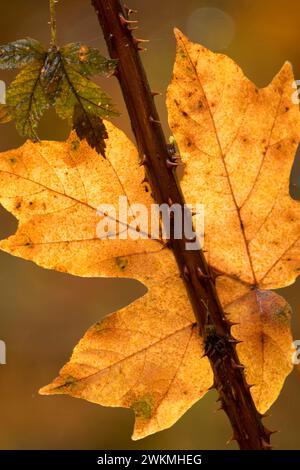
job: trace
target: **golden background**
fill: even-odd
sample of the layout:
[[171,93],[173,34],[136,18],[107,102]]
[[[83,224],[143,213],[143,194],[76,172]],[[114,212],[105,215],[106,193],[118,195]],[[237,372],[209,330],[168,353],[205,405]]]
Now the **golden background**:
[[[87,328],[106,314],[126,305],[145,292],[145,288],[133,280],[83,279],[41,269],[31,263],[0,252],[0,338],[7,343],[7,365],[0,365],[0,449],[236,449],[234,442],[226,447],[226,442],[232,435],[226,416],[221,412],[217,412],[216,394],[211,392],[197,404],[172,428],[139,442],[131,442],[130,437],[133,424],[133,414],[128,410],[104,408],[87,402],[66,397],[40,397],[36,391],[54,378]],[[286,59],[293,63],[296,77],[300,79],[300,44],[299,26],[300,4],[298,0],[147,0],[128,0],[130,7],[139,9],[140,28],[138,35],[151,40],[148,50],[142,57],[153,89],[165,93],[171,75],[175,49],[173,26],[179,27],[193,40],[231,56],[258,86],[266,86]],[[49,43],[48,0],[0,0],[0,44],[28,36]],[[272,439],[278,449],[300,449],[300,407],[299,392],[300,380],[299,371],[295,370],[288,379],[280,397],[271,410],[271,417],[266,420],[268,427],[282,430]],[[61,44],[73,41],[83,41],[106,52],[100,28],[89,0],[60,0],[57,7],[59,40]],[[50,112],[43,119],[40,130],[41,138],[63,140],[68,134],[67,125]],[[122,114],[115,122],[130,135],[130,125],[116,79],[100,81],[103,86],[112,96]],[[295,339],[300,338],[300,281],[281,292],[294,308],[293,329]],[[19,146],[24,141],[18,136],[13,124],[0,126],[0,151]],[[0,235],[2,239],[13,232],[16,226],[14,218],[1,209],[0,218]],[[291,194],[297,199],[300,194],[299,172],[300,166],[298,157],[291,180]],[[169,133],[163,95],[156,102],[168,137]],[[0,79],[9,82],[15,74],[0,71]]]

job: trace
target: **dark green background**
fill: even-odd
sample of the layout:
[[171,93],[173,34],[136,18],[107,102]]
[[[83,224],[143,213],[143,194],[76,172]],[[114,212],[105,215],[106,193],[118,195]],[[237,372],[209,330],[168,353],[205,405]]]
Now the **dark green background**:
[[[0,338],[7,343],[7,365],[0,367],[0,449],[54,448],[87,449],[93,448],[154,449],[208,449],[235,448],[235,444],[224,444],[232,434],[226,418],[222,412],[216,413],[215,393],[211,392],[188,412],[173,428],[136,443],[129,440],[133,424],[133,415],[126,410],[104,408],[79,400],[63,397],[40,397],[36,391],[51,380],[69,357],[74,346],[89,326],[107,314],[129,303],[144,292],[144,287],[134,281],[101,279],[82,279],[41,269],[30,263],[0,252]],[[258,86],[266,86],[286,59],[294,64],[296,78],[300,78],[300,39],[299,26],[300,4],[299,0],[186,0],[182,1],[160,0],[128,0],[130,7],[139,9],[141,24],[140,36],[151,40],[148,52],[142,55],[153,89],[165,93],[171,74],[175,50],[175,44],[172,30],[174,26],[181,28],[192,39],[230,55]],[[49,39],[48,24],[48,0],[0,0],[0,42],[4,43],[23,37],[30,36],[47,43]],[[300,380],[299,371],[295,370],[289,378],[279,399],[272,408],[268,426],[282,431],[272,439],[278,449],[296,449],[300,447],[300,406],[299,394]],[[59,42],[83,41],[106,51],[99,26],[89,0],[59,0],[58,9]],[[69,131],[66,124],[50,113],[42,121],[40,135],[48,139],[64,139]],[[294,308],[293,327],[295,339],[300,338],[300,281],[281,292]],[[123,115],[115,121],[130,135],[130,127],[116,79],[102,81],[103,86],[112,95]],[[19,146],[23,142],[12,125],[0,126],[0,151]],[[14,231],[15,223],[14,218],[1,209],[0,218],[0,234],[2,238]],[[300,194],[299,176],[300,166],[298,161],[293,173],[291,190],[294,197]],[[163,97],[156,100],[168,135],[165,105]],[[14,74],[1,71],[0,79],[10,81]],[[209,11],[204,20],[200,8],[218,8]]]

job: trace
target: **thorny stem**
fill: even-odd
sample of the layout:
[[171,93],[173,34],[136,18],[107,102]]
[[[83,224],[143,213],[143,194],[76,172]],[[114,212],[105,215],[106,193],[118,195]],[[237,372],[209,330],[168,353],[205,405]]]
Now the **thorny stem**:
[[[264,427],[261,416],[256,409],[248,386],[245,379],[244,370],[238,359],[236,348],[230,333],[231,326],[227,321],[216,292],[214,275],[212,276],[202,251],[186,251],[186,239],[178,240],[171,237],[171,247],[175,256],[190,299],[199,328],[205,342],[205,351],[211,363],[215,378],[214,387],[219,391],[221,406],[228,416],[233,429],[233,437],[238,443],[241,449],[266,450],[270,448],[270,432]],[[111,57],[119,60],[116,74],[121,86],[135,136],[141,160],[144,164],[147,177],[151,186],[153,195],[159,204],[163,203],[184,205],[184,198],[177,184],[174,173],[168,164],[169,153],[153,98],[139,54],[140,42],[131,35],[136,22],[128,22],[128,8],[124,8],[119,0],[91,0],[97,13]]]
[[58,3],[58,0],[50,0],[50,18],[51,38],[51,46],[56,46],[57,40],[57,34],[56,15],[56,3]]

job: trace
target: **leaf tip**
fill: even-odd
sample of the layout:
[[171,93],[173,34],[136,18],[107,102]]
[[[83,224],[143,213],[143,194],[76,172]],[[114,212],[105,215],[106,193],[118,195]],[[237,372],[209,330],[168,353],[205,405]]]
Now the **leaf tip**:
[[173,31],[174,31],[174,34],[177,41],[184,39],[185,39],[185,37],[183,33],[182,34],[181,30],[175,27]]
[[61,377],[59,376],[51,383],[39,389],[38,393],[41,395],[51,395],[68,393],[68,391],[74,384],[76,380],[74,377],[69,376]]
[[40,394],[38,395],[49,395],[53,394],[53,388],[52,384],[48,384],[50,385],[47,385],[39,389],[38,393]]

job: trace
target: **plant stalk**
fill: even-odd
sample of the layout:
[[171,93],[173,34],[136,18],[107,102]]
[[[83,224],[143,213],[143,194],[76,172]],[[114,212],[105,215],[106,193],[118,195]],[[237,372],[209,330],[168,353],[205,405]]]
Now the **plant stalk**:
[[[230,327],[227,322],[215,288],[215,280],[212,276],[202,251],[186,251],[186,239],[177,240],[172,237],[170,244],[175,256],[191,302],[200,333],[205,342],[205,349],[213,370],[215,379],[214,385],[220,396],[221,406],[227,414],[233,429],[233,437],[243,450],[266,450],[270,448],[270,432],[264,427],[261,416],[256,409],[240,363],[236,351],[236,345],[231,342]],[[132,28],[136,25],[128,19],[128,8],[124,8],[119,0],[92,0],[112,59],[119,59],[116,74],[119,81],[130,118],[141,160],[144,164],[146,175],[149,180],[154,197],[158,203],[179,204],[183,208],[185,201],[176,181],[173,170],[168,167],[169,152],[149,84],[139,54],[140,43],[133,37]]]
[[58,0],[50,0],[50,18],[51,38],[51,43],[50,43],[53,47],[57,45],[57,32],[56,13],[56,3],[58,3]]

